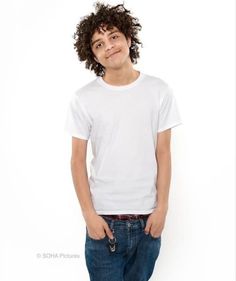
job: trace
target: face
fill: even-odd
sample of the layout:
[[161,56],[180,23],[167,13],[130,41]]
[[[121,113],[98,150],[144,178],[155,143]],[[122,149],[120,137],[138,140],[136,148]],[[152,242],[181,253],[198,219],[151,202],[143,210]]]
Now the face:
[[110,69],[118,69],[125,65],[126,62],[130,63],[131,61],[129,55],[129,49],[131,45],[131,40],[126,38],[123,33],[121,33],[115,26],[110,30],[100,28],[100,32],[97,31],[93,34],[92,39],[91,47],[96,61],[105,67],[106,71]]

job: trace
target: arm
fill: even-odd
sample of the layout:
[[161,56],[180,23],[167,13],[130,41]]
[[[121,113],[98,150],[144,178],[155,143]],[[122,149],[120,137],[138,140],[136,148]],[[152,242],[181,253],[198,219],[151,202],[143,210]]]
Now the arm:
[[71,170],[73,181],[77,197],[79,201],[83,216],[85,220],[90,238],[97,239],[103,238],[106,232],[109,237],[113,238],[112,232],[104,219],[96,213],[92,202],[89,184],[87,172],[86,162],[87,148],[87,140],[80,139],[72,136],[72,147],[71,166]]
[[84,217],[91,213],[95,213],[95,211],[92,202],[91,197],[88,180],[87,169],[86,165],[87,145],[87,140],[80,139],[78,138],[72,137],[72,146],[71,167],[71,171],[74,185],[77,197],[79,201],[82,212]]
[[157,135],[157,139],[156,156],[158,168],[157,184],[157,207],[149,217],[145,229],[146,233],[150,232],[153,237],[159,237],[164,227],[165,219],[167,213],[168,207],[168,203],[169,191],[171,176],[171,155],[170,148],[171,132],[171,128],[162,132]]
[[169,187],[170,187],[171,175],[171,154],[170,147],[171,133],[171,129],[169,129],[158,134],[158,139],[156,151],[156,157],[158,166],[157,187],[157,206],[156,210],[159,211],[166,213],[168,209]]

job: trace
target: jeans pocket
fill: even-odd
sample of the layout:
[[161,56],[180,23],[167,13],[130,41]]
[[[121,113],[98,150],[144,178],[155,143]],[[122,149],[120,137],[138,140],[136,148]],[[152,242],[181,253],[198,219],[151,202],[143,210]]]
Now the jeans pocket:
[[89,236],[88,231],[86,226],[86,238],[93,241],[102,241],[107,239],[108,238],[106,234],[103,238],[97,239],[95,239]]
[[150,237],[153,239],[160,239],[160,236],[156,237],[152,236],[149,232]]

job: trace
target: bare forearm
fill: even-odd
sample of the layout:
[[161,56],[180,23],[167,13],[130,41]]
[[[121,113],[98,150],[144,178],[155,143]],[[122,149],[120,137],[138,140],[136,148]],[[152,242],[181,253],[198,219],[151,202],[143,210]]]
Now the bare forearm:
[[157,186],[157,210],[161,210],[162,211],[167,212],[168,208],[168,204],[169,192],[171,177],[171,153],[169,152],[163,152],[158,155],[158,167]]
[[85,162],[77,161],[71,161],[71,169],[73,181],[78,200],[79,200],[80,206],[84,217],[86,218],[87,214],[92,213],[96,212],[95,211],[92,201],[91,196],[88,179],[86,164]]

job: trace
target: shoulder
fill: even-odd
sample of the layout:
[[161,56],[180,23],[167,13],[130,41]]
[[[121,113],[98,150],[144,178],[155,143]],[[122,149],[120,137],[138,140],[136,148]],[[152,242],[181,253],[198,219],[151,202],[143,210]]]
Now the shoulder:
[[93,100],[96,95],[97,91],[98,91],[99,85],[97,82],[97,78],[93,80],[74,90],[71,96],[71,102],[77,104],[83,105],[90,104]]
[[146,83],[145,88],[149,88],[152,92],[154,92],[155,97],[157,95],[162,102],[163,99],[170,98],[173,96],[173,91],[168,82],[163,79],[159,77],[147,74],[143,74],[144,76],[143,82]]
[[145,79],[143,79],[145,83],[149,84],[149,85],[154,87],[159,90],[164,91],[168,88],[169,88],[169,84],[163,79],[159,77],[151,75],[144,73],[143,74]]
[[83,98],[87,96],[92,92],[96,91],[96,90],[98,87],[97,79],[95,79],[90,82],[75,90],[74,95],[79,98]]

